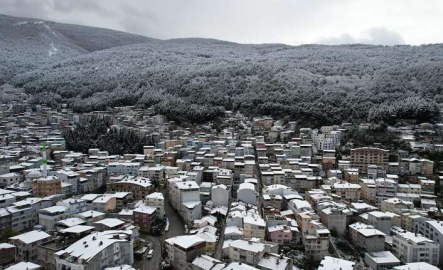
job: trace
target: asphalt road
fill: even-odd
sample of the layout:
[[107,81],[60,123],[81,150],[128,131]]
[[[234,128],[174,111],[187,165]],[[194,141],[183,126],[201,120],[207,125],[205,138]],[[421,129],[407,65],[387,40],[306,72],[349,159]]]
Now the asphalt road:
[[166,195],[166,190],[162,190],[163,195],[165,199],[165,213],[169,220],[169,231],[160,236],[153,236],[145,234],[141,234],[141,237],[145,239],[150,243],[152,243],[153,250],[154,250],[152,259],[149,260],[145,259],[140,262],[136,262],[134,266],[139,269],[148,270],[159,269],[160,262],[162,261],[161,255],[162,251],[162,245],[164,245],[164,240],[172,237],[185,234],[184,228],[184,224],[181,218],[177,212],[173,208],[168,199]]

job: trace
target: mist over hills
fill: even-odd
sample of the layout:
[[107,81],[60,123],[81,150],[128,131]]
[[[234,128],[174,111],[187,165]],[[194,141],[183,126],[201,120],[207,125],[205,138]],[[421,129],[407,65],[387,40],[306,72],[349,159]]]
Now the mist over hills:
[[4,16],[0,17],[0,46],[0,83],[8,83],[35,95],[36,101],[56,106],[62,102],[66,102],[77,111],[101,110],[113,106],[136,105],[143,107],[153,106],[159,112],[174,120],[200,123],[216,119],[226,110],[238,110],[250,116],[260,115],[287,116],[313,126],[351,121],[381,121],[394,122],[400,119],[413,119],[419,121],[439,120],[439,103],[443,103],[443,45],[405,46],[342,45],[338,46],[311,45],[293,46],[279,44],[247,45],[208,39],[193,39],[158,40],[111,30]]

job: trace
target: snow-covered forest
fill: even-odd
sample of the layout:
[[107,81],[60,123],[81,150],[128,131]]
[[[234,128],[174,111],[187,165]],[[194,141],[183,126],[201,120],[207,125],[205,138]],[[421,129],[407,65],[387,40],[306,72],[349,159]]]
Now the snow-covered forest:
[[[421,122],[437,120],[439,116],[439,104],[443,102],[443,45],[399,46],[394,47],[362,45],[326,46],[318,45],[290,46],[277,44],[265,45],[246,45],[206,39],[147,40],[141,44],[141,40],[135,39],[132,45],[118,46],[100,46],[90,52],[83,52],[19,72],[5,82],[35,95],[36,101],[56,105],[66,102],[76,111],[102,110],[113,106],[136,105],[143,107],[154,107],[157,112],[166,115],[171,120],[201,123],[214,119],[223,114],[224,110],[238,110],[249,116],[268,115],[279,117],[287,116],[314,126],[351,121],[380,121],[391,122],[400,119],[413,119]],[[76,43],[86,47],[95,42],[86,38],[81,44],[83,30],[89,35],[94,32],[94,28],[69,30],[69,25],[64,25],[63,33],[75,36]],[[14,66],[14,61],[5,63]]]

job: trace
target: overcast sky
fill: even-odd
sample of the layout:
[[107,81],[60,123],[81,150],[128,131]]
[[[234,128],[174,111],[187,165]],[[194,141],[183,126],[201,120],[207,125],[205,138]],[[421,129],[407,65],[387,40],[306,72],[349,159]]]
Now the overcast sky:
[[162,39],[192,37],[212,38],[243,43],[284,43],[292,45],[311,43],[331,44],[362,43],[390,45],[399,44],[414,44],[443,43],[443,0],[286,0],[117,0],[0,0],[0,13],[16,16],[31,17],[61,22],[109,28]]

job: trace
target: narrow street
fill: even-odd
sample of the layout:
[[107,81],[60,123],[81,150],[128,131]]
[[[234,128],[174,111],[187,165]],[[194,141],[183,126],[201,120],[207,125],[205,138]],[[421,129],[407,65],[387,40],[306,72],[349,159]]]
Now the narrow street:
[[162,253],[162,245],[165,239],[176,236],[185,234],[184,228],[184,224],[181,218],[178,213],[174,210],[167,197],[166,193],[166,189],[161,191],[165,199],[165,204],[164,206],[166,215],[169,220],[169,231],[160,236],[153,236],[145,234],[141,234],[141,238],[143,238],[151,244],[154,251],[152,259],[144,259],[135,263],[135,268],[146,270],[159,269],[159,266],[162,259],[161,257]]

